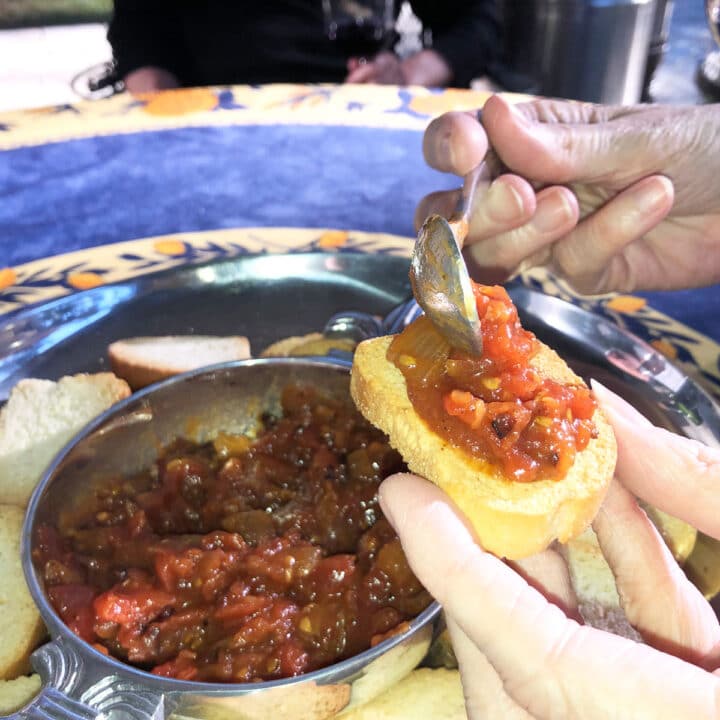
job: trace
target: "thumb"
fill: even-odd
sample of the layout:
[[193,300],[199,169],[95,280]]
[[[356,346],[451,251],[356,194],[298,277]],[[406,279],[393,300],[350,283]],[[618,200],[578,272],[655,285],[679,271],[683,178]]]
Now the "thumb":
[[606,177],[624,166],[622,156],[627,152],[623,145],[617,142],[619,126],[610,122],[621,111],[616,108],[583,103],[543,100],[514,106],[498,95],[489,98],[482,111],[482,122],[492,146],[504,164],[511,170],[533,181],[548,183],[586,182]]

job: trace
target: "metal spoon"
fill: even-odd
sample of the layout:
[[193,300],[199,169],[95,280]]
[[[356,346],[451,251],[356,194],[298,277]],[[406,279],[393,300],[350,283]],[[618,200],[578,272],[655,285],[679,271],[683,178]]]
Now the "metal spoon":
[[456,213],[448,220],[438,215],[428,217],[420,230],[411,261],[410,277],[414,297],[437,329],[453,347],[474,355],[482,354],[482,334],[475,300],[466,266],[461,254],[461,249],[468,232],[470,210],[479,180],[486,178],[486,166],[484,161],[465,177],[461,199]]

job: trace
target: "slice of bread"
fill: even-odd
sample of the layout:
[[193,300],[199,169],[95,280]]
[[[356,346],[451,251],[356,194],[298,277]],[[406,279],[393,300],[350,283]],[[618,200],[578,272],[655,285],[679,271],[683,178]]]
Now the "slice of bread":
[[467,716],[460,676],[458,670],[421,668],[413,671],[402,680],[371,701],[339,716],[345,720],[454,720],[465,720]]
[[181,336],[137,337],[115,341],[109,346],[108,353],[112,369],[119,376],[126,379],[133,391],[180,373],[223,362],[247,359],[251,357],[249,340],[243,336],[215,336],[189,335]]
[[262,351],[261,357],[319,356],[325,355],[331,350],[339,350],[351,352],[357,343],[349,338],[326,337],[321,333],[315,332],[300,336],[292,336],[276,341]]
[[21,533],[24,517],[24,511],[18,507],[7,505],[0,505],[0,575],[3,579],[0,590],[0,679],[12,679],[29,672],[29,657],[46,632],[38,610],[33,601],[25,581],[21,563],[20,546]]
[[[360,411],[368,420],[388,434],[391,443],[401,454],[411,470],[440,486],[454,501],[470,522],[482,547],[498,556],[519,559],[540,552],[556,539],[564,542],[580,534],[589,524],[599,508],[613,474],[616,458],[616,445],[613,431],[600,411],[596,411],[593,419],[599,435],[577,457],[566,477],[559,481],[545,480],[528,483],[511,482],[501,477],[488,463],[471,457],[433,432],[416,413],[407,394],[404,375],[385,357],[393,337],[382,337],[363,342],[356,348],[351,377],[351,393]],[[553,350],[542,344],[539,351],[533,358],[532,365],[543,376],[561,383],[583,383]]]
[[115,403],[131,394],[127,383],[111,373],[69,375],[57,382],[39,379],[23,379],[14,387],[6,404],[0,411],[0,502],[25,507],[42,474],[54,456],[84,425]]
[[6,680],[0,680],[0,715],[7,715],[20,709],[26,705],[39,693],[41,685],[41,677],[37,674],[33,674],[28,676],[21,676],[14,679]]
[[573,588],[577,596],[580,613],[587,625],[637,641],[642,641],[640,636],[630,624],[621,606],[614,575],[603,555],[596,536],[592,528],[587,528],[583,533],[560,548],[567,563]]
[[658,530],[673,556],[679,564],[683,565],[690,556],[695,546],[698,534],[696,529],[689,524],[662,511],[640,500],[639,503]]

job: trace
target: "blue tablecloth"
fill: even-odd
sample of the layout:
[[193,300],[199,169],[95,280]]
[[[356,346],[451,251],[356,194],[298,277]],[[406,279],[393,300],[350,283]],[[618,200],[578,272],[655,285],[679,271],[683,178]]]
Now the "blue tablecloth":
[[[413,208],[428,191],[456,186],[457,179],[430,170],[421,159],[422,131],[432,116],[451,108],[468,109],[481,105],[487,95],[468,91],[438,91],[359,86],[280,86],[180,90],[141,100],[122,95],[93,103],[0,115],[0,313],[37,300],[38,275],[27,269],[41,259],[134,239],[225,228],[270,227],[337,228],[413,236]],[[646,339],[658,341],[662,350],[681,360],[694,358],[720,390],[720,369],[715,345],[720,339],[720,285],[692,291],[640,294],[649,306],[713,341],[696,353],[697,337],[680,328],[651,329]],[[638,303],[618,303],[612,309],[635,316],[627,324],[633,329],[648,323],[637,313]]]

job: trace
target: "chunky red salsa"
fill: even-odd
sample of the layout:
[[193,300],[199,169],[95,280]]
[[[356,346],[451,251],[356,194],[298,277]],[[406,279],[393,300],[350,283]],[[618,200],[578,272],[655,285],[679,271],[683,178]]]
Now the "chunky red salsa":
[[483,354],[478,357],[452,349],[427,318],[421,317],[394,339],[388,352],[388,358],[404,375],[410,399],[416,411],[436,433],[475,457],[496,466],[506,478],[521,482],[563,478],[573,463],[577,452],[583,450],[596,432],[592,418],[596,405],[588,388],[580,384],[561,384],[541,376],[531,363],[540,346],[535,336],[521,327],[517,311],[506,291],[501,286],[485,286],[472,283],[483,335]]
[[266,417],[256,439],[221,434],[213,443],[198,445],[182,440],[168,448],[148,473],[111,482],[86,503],[63,516],[56,526],[39,527],[34,561],[43,573],[51,602],[70,629],[103,652],[162,676],[209,682],[250,682],[299,675],[356,654],[400,628],[429,604],[431,598],[410,571],[396,535],[378,508],[377,489],[382,478],[405,467],[384,436],[345,404],[323,398],[308,388],[291,386],[284,391],[282,418]]

